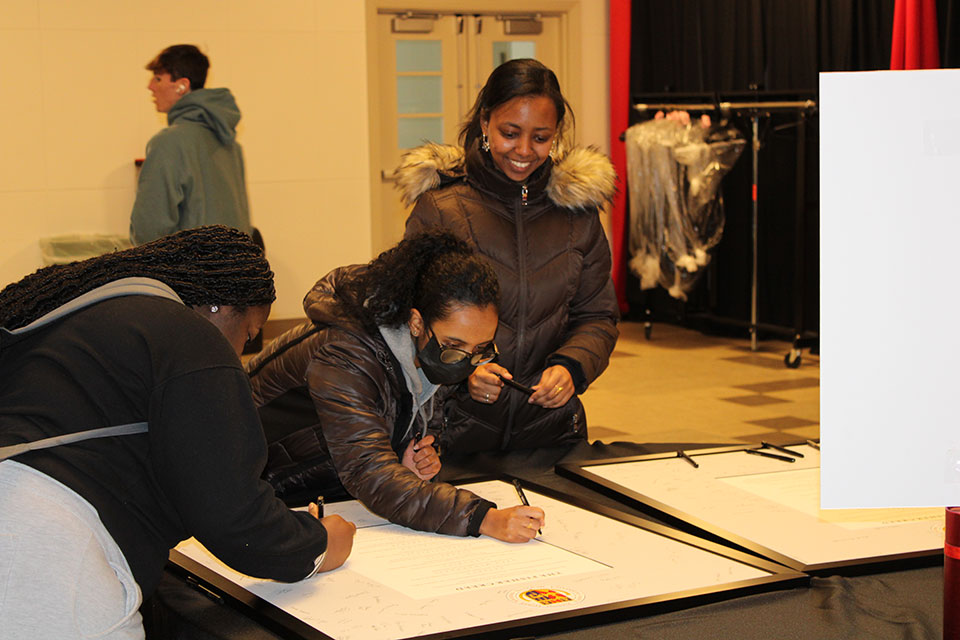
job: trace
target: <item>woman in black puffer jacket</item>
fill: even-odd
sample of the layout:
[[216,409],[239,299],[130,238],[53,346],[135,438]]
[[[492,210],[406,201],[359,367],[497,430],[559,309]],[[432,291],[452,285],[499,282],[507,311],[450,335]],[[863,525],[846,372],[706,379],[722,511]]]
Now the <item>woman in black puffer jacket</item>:
[[477,365],[494,358],[499,289],[495,273],[471,248],[448,232],[435,232],[406,239],[367,265],[339,268],[320,280],[305,297],[304,306],[310,321],[280,336],[246,366],[268,441],[268,462],[263,476],[288,503],[303,503],[319,494],[329,497],[344,490],[382,518],[415,529],[462,536],[483,534],[512,542],[527,542],[544,523],[540,508],[519,506],[501,509],[471,492],[431,480],[441,468],[433,440],[442,429],[443,417],[437,397],[445,386],[463,381]]
[[[407,237],[429,229],[446,228],[476,247],[498,273],[502,294],[496,340],[501,353],[496,362],[480,367],[447,404],[448,424],[440,443],[458,452],[530,448],[570,443],[587,436],[585,416],[578,397],[605,369],[617,339],[619,313],[610,275],[611,254],[597,212],[614,195],[616,176],[610,160],[595,150],[580,148],[565,152],[561,142],[571,116],[553,72],[535,60],[512,60],[494,69],[460,132],[461,147],[430,144],[407,153],[398,171],[398,185],[407,203],[416,203],[407,222]],[[504,385],[502,378],[511,378],[535,389],[532,397]]]

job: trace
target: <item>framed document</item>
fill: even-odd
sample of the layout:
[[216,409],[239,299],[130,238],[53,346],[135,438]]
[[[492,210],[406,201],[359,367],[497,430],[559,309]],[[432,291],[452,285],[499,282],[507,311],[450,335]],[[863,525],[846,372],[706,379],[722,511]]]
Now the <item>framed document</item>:
[[557,473],[577,480],[634,507],[661,515],[666,522],[685,524],[799,571],[816,572],[881,563],[937,561],[943,554],[944,512],[942,508],[820,510],[820,450],[804,443],[781,450],[742,446],[659,454],[558,465]]
[[[252,615],[292,637],[350,639],[504,637],[556,631],[671,610],[761,591],[805,584],[807,576],[749,554],[737,552],[605,507],[599,507],[532,484],[524,486],[530,504],[544,508],[547,523],[539,537],[525,544],[509,544],[489,538],[462,538],[414,531],[373,516],[357,501],[327,504],[327,513],[338,513],[358,526],[352,554],[343,567],[298,583],[286,584],[251,578],[227,568],[194,540],[187,540],[171,552],[171,561],[206,589],[229,597]],[[504,479],[460,485],[504,507],[521,504],[515,487]]]

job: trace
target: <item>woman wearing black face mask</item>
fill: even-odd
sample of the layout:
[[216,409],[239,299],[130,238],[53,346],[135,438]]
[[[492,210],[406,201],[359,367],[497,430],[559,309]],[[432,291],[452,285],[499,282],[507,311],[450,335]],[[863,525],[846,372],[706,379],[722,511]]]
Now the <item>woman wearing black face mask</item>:
[[264,476],[288,504],[303,504],[320,494],[330,497],[347,492],[383,518],[410,528],[460,536],[485,534],[509,542],[526,542],[544,525],[542,509],[520,506],[502,509],[472,493],[444,483],[429,482],[441,469],[433,442],[443,423],[442,401],[453,385],[466,379],[478,365],[489,363],[498,355],[493,340],[498,321],[499,287],[495,273],[468,245],[448,232],[434,232],[408,238],[367,265],[339,268],[326,276],[307,294],[304,304],[310,321],[285,333],[246,366],[270,448]]

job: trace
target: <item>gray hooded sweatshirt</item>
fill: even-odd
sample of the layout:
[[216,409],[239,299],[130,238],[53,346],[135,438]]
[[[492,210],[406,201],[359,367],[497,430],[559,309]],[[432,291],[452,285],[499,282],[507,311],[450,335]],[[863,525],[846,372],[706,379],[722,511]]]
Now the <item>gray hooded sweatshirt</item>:
[[[432,418],[434,408],[431,399],[439,387],[428,380],[422,370],[415,365],[416,349],[407,325],[403,324],[398,327],[378,326],[379,331],[393,354],[400,364],[407,387],[414,399],[414,410],[404,436],[403,441],[407,440],[415,434],[417,438],[425,436],[427,432],[427,426]],[[417,417],[421,419],[417,426]]]
[[246,192],[242,151],[236,140],[236,128],[241,116],[231,91],[225,88],[193,90],[176,102],[168,114],[168,127],[156,134],[147,144],[146,155],[139,177],[136,199],[131,216],[130,237],[133,244],[142,244],[177,231],[212,224],[221,224],[250,233],[251,227]]

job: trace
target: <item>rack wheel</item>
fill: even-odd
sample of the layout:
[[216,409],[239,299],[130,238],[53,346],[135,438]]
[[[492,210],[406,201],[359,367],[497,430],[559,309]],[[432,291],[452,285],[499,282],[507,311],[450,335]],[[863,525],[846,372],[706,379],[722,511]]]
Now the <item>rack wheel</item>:
[[800,349],[793,349],[784,356],[784,363],[786,367],[793,369],[799,368],[802,360],[802,353]]
[[650,340],[651,338],[652,329],[652,325],[649,323],[645,323],[644,329],[644,333],[646,340]]

